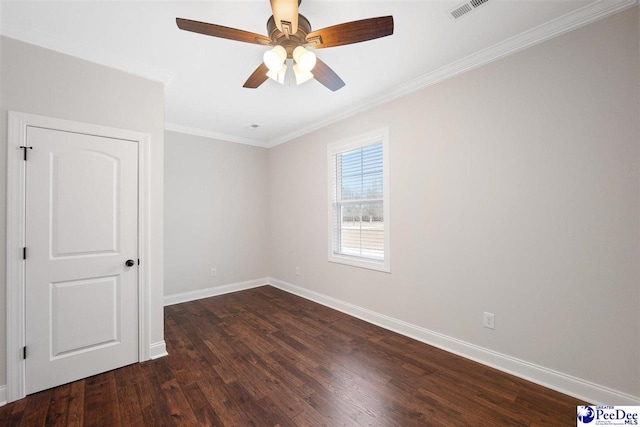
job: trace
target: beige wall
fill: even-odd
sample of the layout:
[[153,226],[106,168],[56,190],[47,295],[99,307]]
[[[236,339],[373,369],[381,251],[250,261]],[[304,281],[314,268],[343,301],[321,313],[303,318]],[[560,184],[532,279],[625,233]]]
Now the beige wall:
[[[272,277],[445,335],[625,393],[640,397],[640,197],[639,66],[638,7],[627,11],[327,127],[269,150]],[[391,274],[327,262],[327,193],[326,148],[329,143],[371,131],[388,125],[390,134],[391,223]],[[482,312],[496,313],[495,332],[482,327]],[[294,267],[300,266],[301,276],[295,276]]]
[[[173,295],[261,278],[269,276],[268,238],[268,194],[267,149],[173,132],[165,132],[165,295]],[[211,277],[210,268],[216,268],[218,277]]]
[[[162,85],[145,79],[4,37],[0,37],[0,187],[2,194],[0,198],[0,251],[0,277],[5,278],[6,169],[7,111],[11,110],[143,132],[151,135],[150,181],[151,185],[150,201],[151,205],[150,220],[151,249],[148,263],[151,286],[150,305],[150,343],[157,343],[163,341],[163,227],[163,157],[164,89]],[[5,359],[6,350],[5,319],[5,280],[2,280],[0,298],[0,384],[6,384]]]

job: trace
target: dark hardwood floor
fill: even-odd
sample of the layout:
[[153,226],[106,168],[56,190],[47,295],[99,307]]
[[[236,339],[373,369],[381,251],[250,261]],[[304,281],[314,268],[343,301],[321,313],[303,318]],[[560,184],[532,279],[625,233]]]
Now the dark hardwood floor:
[[578,400],[377,327],[336,311],[265,285],[255,289],[167,307],[165,311],[165,330],[169,357],[129,366],[39,393],[0,408],[0,426],[72,425],[103,426],[213,426],[217,425],[232,426],[413,426],[436,425],[490,426],[494,425],[541,426],[575,426]]

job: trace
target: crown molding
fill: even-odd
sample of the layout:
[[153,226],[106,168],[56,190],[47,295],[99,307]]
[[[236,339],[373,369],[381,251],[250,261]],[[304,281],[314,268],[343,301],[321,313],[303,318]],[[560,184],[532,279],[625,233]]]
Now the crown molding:
[[371,98],[368,102],[344,109],[310,125],[299,129],[295,131],[267,141],[266,146],[270,148],[294,139],[349,117],[425,88],[457,75],[481,66],[578,28],[619,12],[636,5],[639,0],[596,0],[596,1],[574,11],[552,20],[442,67],[396,87],[381,96]]
[[237,143],[265,148],[268,148],[267,143],[261,140],[241,137],[233,135],[221,133],[209,130],[181,125],[179,124],[166,122],[164,127],[166,131],[170,131],[213,139],[224,141]]
[[[380,96],[371,98],[366,102],[343,109],[309,125],[270,140],[253,139],[172,123],[165,123],[165,130],[266,148],[270,148],[302,136],[357,114],[404,96],[522,50],[629,8],[638,4],[638,0],[596,0],[588,5],[526,31],[487,48],[402,84]],[[2,25],[0,29],[0,35],[15,39],[149,79],[167,85],[174,76],[171,71],[151,66],[140,61],[99,50],[83,44],[59,39],[34,31],[29,31],[9,25]]]
[[[381,96],[374,97],[363,103],[349,107],[328,116],[310,125],[267,141],[241,142],[266,148],[271,148],[365,111],[418,91],[427,87],[525,49],[622,11],[638,4],[638,0],[596,0],[588,5],[519,34],[433,71],[425,74],[398,86]],[[220,134],[202,129],[190,128],[186,133],[234,142],[240,142],[236,136]]]
[[89,45],[62,39],[47,35],[37,31],[29,30],[11,25],[3,24],[0,28],[0,35],[61,53],[141,77],[167,85],[173,79],[174,75],[171,71],[157,67],[152,66],[142,61],[101,50]]

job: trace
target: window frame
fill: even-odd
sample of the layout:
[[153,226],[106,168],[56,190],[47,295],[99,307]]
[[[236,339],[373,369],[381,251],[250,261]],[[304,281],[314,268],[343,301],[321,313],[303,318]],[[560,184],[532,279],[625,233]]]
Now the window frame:
[[[390,197],[389,174],[389,135],[388,126],[368,133],[329,144],[327,148],[328,218],[328,261],[352,266],[390,273]],[[383,170],[383,194],[382,198],[384,223],[384,260],[379,260],[363,257],[333,253],[334,242],[333,237],[333,197],[336,178],[333,174],[333,167],[334,155],[374,145],[382,142]]]

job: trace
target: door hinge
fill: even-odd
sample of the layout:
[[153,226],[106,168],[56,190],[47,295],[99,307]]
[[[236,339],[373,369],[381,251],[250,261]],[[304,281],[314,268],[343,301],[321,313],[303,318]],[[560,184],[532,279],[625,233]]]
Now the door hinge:
[[25,247],[23,247],[23,260],[26,260],[27,258],[27,248]]
[[22,148],[24,152],[24,161],[27,161],[27,150],[29,149],[33,149],[33,147],[31,146],[20,146],[21,150]]
[[26,359],[27,357],[27,348],[25,345],[23,348],[23,359]]
[[138,265],[140,265],[140,259],[137,260]]

